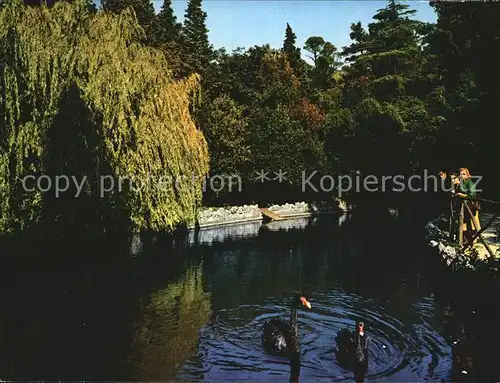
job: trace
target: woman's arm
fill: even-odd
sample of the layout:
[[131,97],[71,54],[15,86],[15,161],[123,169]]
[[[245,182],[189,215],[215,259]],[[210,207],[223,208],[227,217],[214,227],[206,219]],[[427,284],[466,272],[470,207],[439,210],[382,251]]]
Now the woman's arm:
[[469,184],[470,185],[469,188],[469,196],[474,197],[476,197],[476,187],[475,183],[471,180]]
[[476,197],[476,185],[471,181],[470,180],[466,188],[459,188],[461,189],[460,192],[456,193],[457,196],[463,198],[472,197]]

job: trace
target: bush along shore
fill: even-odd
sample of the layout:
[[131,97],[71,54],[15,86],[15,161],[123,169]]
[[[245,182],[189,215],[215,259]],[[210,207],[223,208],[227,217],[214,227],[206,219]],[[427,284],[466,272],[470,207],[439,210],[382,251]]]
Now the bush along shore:
[[[203,208],[199,211],[196,224],[189,225],[189,229],[198,226],[201,228],[242,223],[263,220],[263,215],[258,205],[244,205],[242,206],[214,207],[209,207]],[[345,213],[349,208],[345,201],[339,200],[335,200],[332,202],[308,203],[304,202],[298,202],[293,204],[289,203],[282,205],[271,205],[267,209],[283,218],[296,218],[314,215],[324,213]]]
[[481,256],[477,249],[470,247],[464,250],[459,247],[458,243],[449,240],[449,234],[444,228],[448,223],[443,215],[425,224],[426,239],[430,248],[434,249],[444,263],[454,271],[469,270],[475,271],[482,270],[487,270],[497,273],[500,267],[498,256],[494,258]]

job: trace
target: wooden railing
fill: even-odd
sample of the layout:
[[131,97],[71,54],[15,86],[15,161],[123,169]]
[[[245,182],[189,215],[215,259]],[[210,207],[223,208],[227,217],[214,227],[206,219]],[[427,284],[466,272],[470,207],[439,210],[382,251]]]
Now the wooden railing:
[[[453,240],[455,216],[454,206],[455,206],[457,200],[459,200],[458,233],[458,244],[464,250],[471,246],[478,237],[487,250],[491,257],[495,257],[494,252],[482,236],[482,234],[495,220],[500,215],[499,204],[497,201],[474,197],[454,195],[450,203],[450,231],[449,229],[450,236],[450,240]],[[476,222],[467,201],[487,203],[495,206],[493,213],[493,215],[487,223],[480,229],[476,226]],[[472,223],[476,232],[464,246],[463,227],[465,215],[465,208],[468,212]]]

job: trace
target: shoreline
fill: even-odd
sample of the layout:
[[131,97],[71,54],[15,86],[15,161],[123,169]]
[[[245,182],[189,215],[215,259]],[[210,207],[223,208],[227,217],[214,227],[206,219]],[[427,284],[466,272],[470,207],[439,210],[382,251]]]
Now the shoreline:
[[279,216],[279,220],[286,220],[310,217],[322,214],[344,214],[351,209],[344,200],[335,199],[333,203],[315,203],[297,202],[292,204],[288,203],[281,205],[273,205],[264,207],[256,205],[230,206],[226,207],[203,207],[198,214],[197,222],[187,226],[188,230],[204,229],[220,227],[228,225],[234,225],[269,220],[274,221],[261,212],[262,209],[267,209],[275,215]]
[[[496,238],[493,233],[496,229],[494,225],[490,226],[484,233],[485,240],[492,249],[494,253],[495,257],[491,257],[484,246],[479,239],[476,245],[465,250],[460,249],[458,244],[454,243],[449,240],[449,234],[444,228],[448,223],[444,215],[440,216],[430,221],[425,225],[426,235],[426,240],[429,247],[435,251],[445,265],[455,271],[465,270],[466,269],[475,271],[479,269],[487,268],[493,272],[498,272],[497,266],[500,262],[500,238]],[[491,216],[491,214],[485,213],[480,216],[482,226]]]
[[[197,232],[206,232],[205,235],[214,230],[223,229],[228,232],[233,232],[239,225],[260,226],[266,223],[267,217],[262,214],[261,209],[258,205],[245,205],[241,206],[211,207],[203,207],[199,210],[197,222],[190,225],[181,225],[171,232],[164,232],[145,231],[134,233],[122,231],[117,234],[105,232],[77,232],[46,234],[42,227],[32,228],[29,232],[13,233],[9,235],[0,235],[0,249],[5,250],[0,258],[4,261],[16,259],[20,253],[27,255],[20,258],[38,258],[30,254],[38,253],[38,249],[54,245],[58,248],[65,246],[70,242],[68,238],[72,238],[73,241],[82,240],[86,241],[90,240],[105,243],[111,243],[128,250],[134,238],[138,236],[142,237],[167,238],[173,241],[180,235],[190,236]],[[352,208],[343,201],[334,199],[329,203],[323,202],[316,204],[312,203],[298,202],[294,204],[272,205],[267,209],[273,209],[275,213],[280,215],[280,220],[268,220],[272,222],[277,222],[298,220],[302,218],[312,217],[322,214],[344,214]],[[12,250],[15,245],[16,251]],[[71,237],[66,237],[69,233]]]

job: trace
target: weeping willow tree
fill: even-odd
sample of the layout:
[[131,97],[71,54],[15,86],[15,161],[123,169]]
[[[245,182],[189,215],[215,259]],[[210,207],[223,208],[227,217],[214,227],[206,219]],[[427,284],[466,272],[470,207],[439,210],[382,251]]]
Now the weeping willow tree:
[[[9,1],[0,10],[0,231],[21,230],[41,223],[45,219],[73,223],[83,220],[92,224],[113,225],[124,222],[127,227],[136,230],[167,230],[194,220],[201,201],[203,181],[208,172],[209,158],[205,139],[192,120],[189,109],[193,97],[199,93],[198,77],[194,76],[181,81],[174,81],[162,53],[139,43],[144,33],[133,11],[127,10],[118,15],[101,12],[90,14],[84,1],[59,2],[52,7],[24,7],[20,1]],[[47,174],[54,183],[55,176],[66,175],[70,181],[68,190],[56,197],[54,186],[44,193],[32,182]],[[82,185],[80,195],[75,199],[79,188],[74,185]]]

